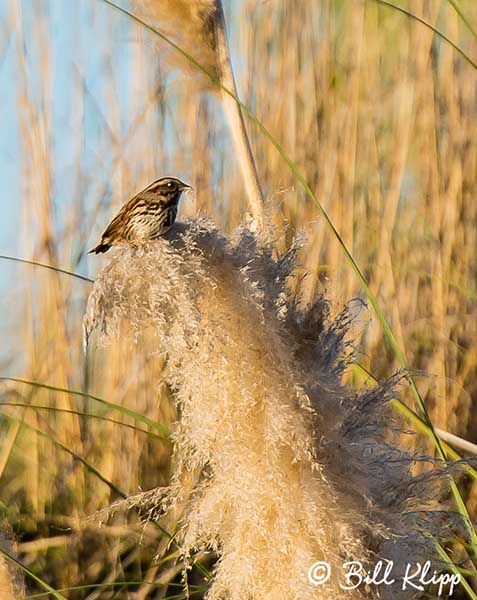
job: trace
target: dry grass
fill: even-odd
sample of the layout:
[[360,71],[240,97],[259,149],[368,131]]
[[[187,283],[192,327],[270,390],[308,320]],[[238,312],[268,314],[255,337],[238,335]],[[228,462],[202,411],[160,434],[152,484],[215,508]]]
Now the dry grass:
[[15,600],[15,591],[11,579],[10,573],[8,567],[7,561],[2,557],[0,560],[0,589],[1,597],[5,600]]
[[1,531],[0,536],[0,597],[4,600],[19,600],[23,599],[25,593],[25,589],[21,570],[3,553],[18,560],[13,549],[11,541]]
[[[445,44],[414,22],[373,2],[245,2],[230,30],[232,55],[239,56],[237,76],[242,96],[294,158],[363,268],[413,368],[427,374],[418,382],[436,426],[476,442],[477,362],[476,300],[477,74]],[[210,214],[220,229],[231,233],[249,207],[217,99],[207,96],[187,72],[172,72],[165,46],[134,25],[121,37],[117,32],[122,18],[94,2],[89,16],[70,16],[84,25],[72,42],[76,76],[65,81],[72,94],[71,108],[65,108],[61,125],[53,107],[53,24],[41,4],[27,5],[11,0],[0,46],[14,48],[16,77],[9,85],[17,99],[22,159],[19,255],[78,271],[87,269],[82,253],[125,198],[161,173],[186,174],[197,190],[195,202],[184,205],[182,215]],[[149,562],[162,540],[159,531],[148,525],[140,547],[141,530],[132,522],[127,534],[110,524],[99,531],[82,523],[81,516],[101,509],[117,497],[110,488],[48,439],[12,420],[4,422],[0,458],[3,511],[22,539],[47,540],[72,527],[69,546],[26,546],[21,558],[56,586],[128,579],[149,581],[164,573],[163,565]],[[74,278],[21,266],[9,289],[6,317],[12,343],[9,373],[67,388],[88,391],[170,426],[176,418],[167,387],[150,386],[162,378],[162,356],[150,357],[150,346],[133,348],[117,345],[83,359],[80,325],[89,285]],[[46,406],[51,410],[1,409],[66,444],[129,494],[168,483],[170,447],[149,434],[111,422],[56,410],[77,410],[144,428],[131,418],[88,399],[29,386],[3,386],[2,400]],[[280,158],[254,129],[250,128],[258,169],[277,230],[286,232],[279,240],[280,252],[288,248],[296,230],[305,229],[309,237],[300,254],[307,276],[292,281],[303,307],[325,291],[335,317],[346,301],[360,294],[357,282],[315,207],[302,196]],[[385,346],[375,318],[361,314],[360,360],[382,381],[396,371],[395,357]],[[443,30],[475,58],[475,41],[446,0],[419,1],[404,4]],[[90,49],[92,30],[99,49],[95,83],[84,61]],[[70,598],[117,597],[125,590],[101,592],[71,592]],[[469,0],[458,4],[473,23],[477,18],[477,5]],[[58,136],[69,149],[67,166],[59,161]],[[153,597],[152,585],[138,585],[137,598]],[[119,51],[126,46],[131,62],[125,67]],[[469,489],[470,502],[475,505],[475,487]],[[71,133],[65,137],[63,123],[69,124]]]

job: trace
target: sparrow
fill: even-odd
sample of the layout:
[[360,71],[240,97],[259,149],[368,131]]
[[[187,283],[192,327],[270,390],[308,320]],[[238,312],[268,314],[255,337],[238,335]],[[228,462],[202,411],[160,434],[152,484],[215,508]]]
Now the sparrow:
[[129,200],[120,210],[110,223],[102,235],[100,243],[88,252],[97,254],[106,252],[113,246],[124,242],[133,245],[144,243],[158,238],[168,231],[172,226],[176,219],[179,201],[182,193],[191,189],[191,186],[174,177],[162,177],[152,183]]

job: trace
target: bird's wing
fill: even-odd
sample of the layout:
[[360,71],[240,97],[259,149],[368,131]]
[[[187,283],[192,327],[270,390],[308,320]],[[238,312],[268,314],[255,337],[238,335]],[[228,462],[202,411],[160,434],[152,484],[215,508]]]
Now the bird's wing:
[[136,196],[126,203],[112,220],[102,235],[102,239],[103,241],[108,239],[114,237],[121,228],[124,222],[125,217],[130,210],[132,205],[136,200]]
[[130,214],[133,208],[137,203],[141,203],[141,199],[143,199],[145,193],[153,191],[159,182],[161,180],[156,180],[144,189],[139,192],[128,201],[126,203],[120,210],[110,223],[102,235],[102,241],[106,240],[109,238],[113,237],[122,226],[126,218],[126,215]]

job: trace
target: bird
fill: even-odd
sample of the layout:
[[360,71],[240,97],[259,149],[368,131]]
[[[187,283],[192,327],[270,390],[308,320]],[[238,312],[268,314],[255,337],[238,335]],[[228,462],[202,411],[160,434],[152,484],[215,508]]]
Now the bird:
[[102,235],[100,243],[88,252],[97,254],[105,253],[113,246],[123,242],[128,243],[134,246],[143,243],[156,239],[168,231],[173,225],[177,215],[178,205],[182,192],[192,190],[191,186],[174,177],[163,177],[156,180],[129,200],[124,205],[110,223]]

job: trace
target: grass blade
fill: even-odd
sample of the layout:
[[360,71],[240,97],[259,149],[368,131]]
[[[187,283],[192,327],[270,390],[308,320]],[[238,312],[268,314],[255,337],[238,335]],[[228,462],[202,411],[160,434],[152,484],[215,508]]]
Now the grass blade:
[[462,10],[460,8],[455,0],[448,0],[448,1],[468,29],[474,37],[475,38],[477,38],[477,34],[470,22],[464,14]]
[[[438,553],[443,560],[449,567],[452,572],[457,575],[460,575],[460,571],[458,567],[454,564],[445,550],[435,539],[435,545]],[[468,596],[471,600],[477,600],[477,596],[468,583],[462,576],[460,582],[460,583],[466,592]]]
[[[427,422],[420,417],[416,412],[411,409],[399,398],[391,400],[396,410],[412,422],[416,430],[425,435],[432,438],[432,432]],[[441,439],[442,444],[447,456],[456,461],[463,460],[463,457],[450,445],[452,437],[458,437],[453,435],[435,428],[435,431]],[[361,379],[370,380],[373,385],[378,385],[378,381],[369,370],[359,363],[355,362],[350,367],[351,371],[360,375]],[[464,466],[466,471],[473,479],[477,481],[477,470],[470,464]],[[473,453],[476,449],[475,444],[471,444],[468,451]],[[457,438],[457,439],[470,445],[470,442]],[[370,384],[365,381],[365,386]],[[446,436],[449,440],[449,442],[446,441]]]
[[462,49],[444,34],[422,18],[407,10],[386,0],[371,0],[379,4],[391,8],[418,22],[435,33],[440,38],[448,44],[466,60],[473,68],[477,70],[477,63],[472,60]]
[[28,408],[36,410],[41,410],[58,412],[80,416],[104,421],[108,422],[137,431],[156,438],[162,441],[165,441],[162,437],[156,434],[155,432],[143,429],[130,424],[126,423],[107,417],[86,412],[49,406],[24,403],[5,402],[1,401],[0,403],[0,407],[5,406]]
[[23,259],[6,255],[0,255],[0,259],[10,261],[17,262],[30,265],[35,266],[54,271],[59,273],[68,275],[75,278],[82,280],[89,283],[94,283],[94,280],[82,275],[61,268],[31,260]]
[[164,426],[147,417],[128,408],[82,391],[69,389],[19,378],[0,376],[0,381],[9,381],[29,385],[43,389],[79,396],[93,400],[134,419],[135,420],[147,425],[161,434],[161,439],[170,444],[170,431]]
[[0,548],[0,554],[4,556],[8,560],[14,564],[19,568],[25,573],[39,585],[47,591],[49,595],[51,595],[58,600],[67,600],[62,594],[55,590],[44,581],[36,575],[29,569],[18,560],[7,552],[4,549]]
[[47,439],[70,455],[75,459],[82,463],[85,467],[95,475],[113,491],[119,496],[125,499],[129,496],[100,473],[96,468],[74,451],[54,437],[54,436],[26,423],[22,420],[7,414],[3,414],[2,416],[9,420],[20,423],[22,427],[26,428]]
[[[83,590],[105,589],[108,588],[127,587],[145,585],[143,584],[159,587],[183,588],[182,584],[178,583],[169,583],[165,584],[160,582],[150,581],[132,581],[120,581],[96,584],[89,584],[60,588],[58,592],[71,592]],[[205,593],[206,589],[202,586],[194,585],[189,586],[191,593]],[[43,592],[29,595],[25,597],[25,600],[31,600],[39,598],[45,598],[48,594]]]

